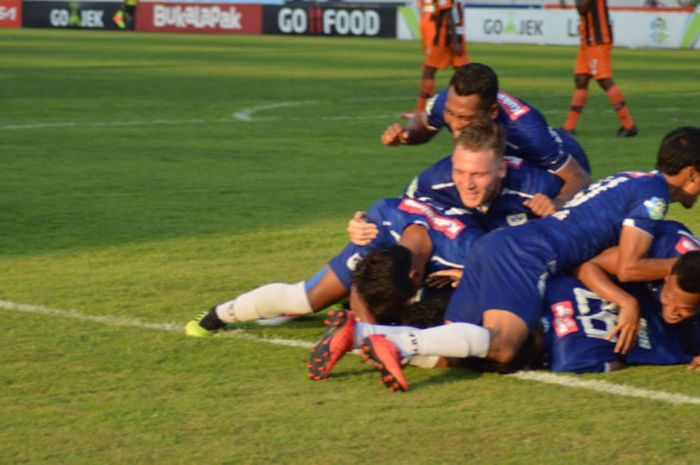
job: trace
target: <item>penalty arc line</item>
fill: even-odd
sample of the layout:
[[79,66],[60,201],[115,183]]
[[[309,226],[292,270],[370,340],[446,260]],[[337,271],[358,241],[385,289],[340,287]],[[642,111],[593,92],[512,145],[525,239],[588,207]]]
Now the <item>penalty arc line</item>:
[[[569,375],[562,375],[549,372],[537,371],[524,371],[505,376],[515,379],[589,390],[618,396],[640,398],[668,403],[675,405],[683,404],[700,405],[700,397],[641,388],[604,381],[584,379]],[[181,333],[184,325],[176,323],[156,323],[110,316],[85,314],[77,311],[56,309],[43,306],[17,303],[0,299],[0,309],[15,312],[37,314],[97,323],[109,326],[156,330],[177,333]],[[247,340],[252,342],[309,349],[315,345],[308,341],[280,338],[262,338],[247,333],[240,329],[218,333],[216,337],[232,337]]]

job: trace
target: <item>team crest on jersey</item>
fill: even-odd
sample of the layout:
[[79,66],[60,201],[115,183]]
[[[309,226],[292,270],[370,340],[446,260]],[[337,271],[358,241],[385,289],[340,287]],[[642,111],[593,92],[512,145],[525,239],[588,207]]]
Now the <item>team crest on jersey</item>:
[[399,205],[399,210],[425,217],[430,227],[435,230],[441,232],[450,239],[454,239],[467,227],[460,220],[440,215],[432,208],[428,205],[414,199],[404,198]]
[[515,226],[523,224],[527,222],[528,220],[527,214],[523,213],[516,213],[518,214],[509,215],[505,218],[509,226]]
[[498,102],[501,107],[512,121],[515,121],[530,111],[530,107],[529,107],[519,100],[506,92],[499,92],[497,96]]
[[437,98],[439,94],[437,94],[432,97],[426,102],[425,111],[426,114],[429,115],[431,114]]
[[354,271],[358,263],[361,261],[362,257],[360,254],[356,252],[346,260],[346,266],[349,270]]
[[662,220],[665,215],[667,207],[666,202],[662,199],[657,197],[653,197],[644,202],[644,206],[646,209],[650,219],[655,220]]
[[506,162],[507,166],[510,168],[519,169],[522,167],[523,163],[523,159],[519,158],[520,157],[509,156],[505,156],[503,157]]

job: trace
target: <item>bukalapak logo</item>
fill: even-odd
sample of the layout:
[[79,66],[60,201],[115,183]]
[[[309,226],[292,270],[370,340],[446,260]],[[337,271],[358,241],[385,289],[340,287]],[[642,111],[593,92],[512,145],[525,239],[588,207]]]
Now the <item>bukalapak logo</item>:
[[383,8],[334,8],[323,6],[288,6],[286,7],[272,7],[265,10],[264,28],[266,33],[277,33],[299,35],[319,35],[338,36],[395,37],[395,9]]

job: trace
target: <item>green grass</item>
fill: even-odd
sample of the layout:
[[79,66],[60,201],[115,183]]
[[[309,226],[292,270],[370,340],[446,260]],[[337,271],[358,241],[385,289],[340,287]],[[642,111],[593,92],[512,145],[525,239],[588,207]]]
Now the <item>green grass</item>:
[[[419,44],[381,40],[175,34],[125,34],[89,31],[0,30],[0,300],[154,323],[181,323],[213,304],[268,281],[298,281],[312,274],[345,243],[344,225],[354,210],[367,208],[375,199],[399,194],[414,175],[450,150],[450,135],[442,134],[429,145],[396,149],[379,144],[381,130],[413,105],[419,78]],[[377,384],[377,372],[352,356],[340,362],[331,380],[316,383],[305,379],[307,351],[235,336],[193,341],[175,333],[2,310],[0,354],[0,463],[15,464],[350,464],[365,463],[410,464],[485,463],[504,464],[697,464],[697,406],[677,405],[454,370],[407,369],[411,392],[393,395]],[[591,157],[595,178],[622,169],[651,169],[660,138],[675,125],[698,125],[697,51],[615,50],[615,77],[642,132],[636,139],[614,139],[618,124],[603,93],[593,87],[578,136]],[[471,44],[471,59],[489,63],[499,72],[503,88],[537,105],[556,126],[563,121],[572,89],[573,48]],[[635,367],[613,374],[578,377],[699,397],[699,376],[679,367]],[[323,329],[320,315],[282,328],[243,327],[248,336],[315,341]],[[248,123],[232,118],[235,112],[284,102],[307,102],[259,110]],[[698,213],[673,208],[670,216],[700,231]],[[443,86],[450,74],[444,71],[437,76]]]

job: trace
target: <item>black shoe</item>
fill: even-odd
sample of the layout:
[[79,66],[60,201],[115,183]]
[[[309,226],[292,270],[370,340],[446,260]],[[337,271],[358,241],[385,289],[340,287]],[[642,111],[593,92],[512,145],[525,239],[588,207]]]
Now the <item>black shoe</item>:
[[632,128],[626,128],[622,127],[617,131],[616,136],[619,137],[633,137],[637,135],[639,131],[637,127],[635,126],[630,127]]

